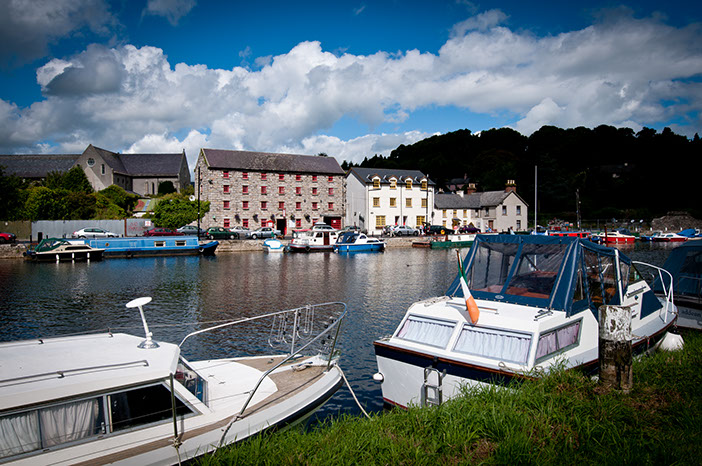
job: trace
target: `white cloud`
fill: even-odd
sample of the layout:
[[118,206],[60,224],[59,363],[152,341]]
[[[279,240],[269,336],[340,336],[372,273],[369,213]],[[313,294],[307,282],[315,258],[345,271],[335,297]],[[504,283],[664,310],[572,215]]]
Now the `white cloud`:
[[[48,142],[61,151],[90,143],[113,150],[161,152],[185,149],[192,164],[200,145],[217,148],[313,153],[325,152],[339,160],[359,161],[378,152],[386,155],[399,144],[409,144],[429,135],[412,129],[412,115],[417,109],[453,106],[484,114],[512,115],[515,128],[527,135],[546,124],[564,127],[601,125],[650,126],[678,115],[698,115],[702,106],[700,85],[693,81],[702,71],[699,27],[673,28],[653,19],[636,20],[622,15],[577,31],[541,38],[499,26],[505,16],[494,10],[462,23],[436,54],[412,50],[394,54],[379,52],[371,55],[333,54],[322,49],[320,42],[302,42],[283,55],[256,58],[259,68],[212,69],[202,64],[171,63],[161,49],[128,45],[112,48],[92,46],[76,56],[52,60],[36,72],[46,98],[24,109],[0,100],[0,151],[40,151]],[[342,117],[365,125],[368,134],[337,138],[331,133]],[[700,121],[692,121],[687,131],[700,131]],[[386,130],[395,127],[395,135]]]
[[196,0],[148,0],[147,4],[144,10],[143,14],[148,15],[160,16],[166,18],[172,26],[176,26],[181,18],[187,15],[196,5]]

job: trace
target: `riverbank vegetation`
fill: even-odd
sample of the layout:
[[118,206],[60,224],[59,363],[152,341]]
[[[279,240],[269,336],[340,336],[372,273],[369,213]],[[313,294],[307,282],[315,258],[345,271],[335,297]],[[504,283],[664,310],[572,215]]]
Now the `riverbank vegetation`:
[[437,408],[401,410],[372,415],[373,419],[344,416],[328,421],[308,432],[296,429],[258,436],[199,459],[201,465],[240,464],[296,465],[301,464],[506,464],[511,463],[558,464],[696,464],[702,452],[702,334],[685,334],[685,349],[674,352],[659,352],[634,362],[634,387],[630,394],[607,390],[590,378],[576,371],[557,371],[544,378],[524,383],[514,390],[476,389]]

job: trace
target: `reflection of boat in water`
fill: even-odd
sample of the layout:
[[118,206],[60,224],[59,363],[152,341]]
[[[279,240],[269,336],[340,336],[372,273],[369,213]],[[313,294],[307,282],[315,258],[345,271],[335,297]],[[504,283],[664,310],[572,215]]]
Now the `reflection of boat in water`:
[[280,253],[285,252],[285,247],[281,241],[277,239],[271,238],[263,241],[263,247],[264,251],[271,253]]
[[[678,309],[678,326],[693,329],[702,330],[702,240],[690,240],[672,249],[663,267],[672,275],[674,301]],[[663,294],[663,287],[661,283],[661,276],[654,282],[654,291],[658,294]],[[663,274],[662,278],[666,288],[670,287],[670,279]]]
[[386,244],[385,242],[376,238],[368,237],[366,234],[353,232],[346,232],[340,235],[333,247],[335,252],[343,253],[350,252],[380,252],[384,251]]
[[93,247],[101,248],[105,250],[104,254],[106,258],[123,258],[184,255],[214,255],[218,245],[218,241],[212,241],[200,242],[197,236],[155,236],[153,237],[131,237],[86,239],[80,240]]
[[[144,319],[146,338],[116,333],[107,333],[4,343],[0,345],[0,460],[26,464],[176,464],[206,453],[222,445],[241,440],[269,428],[281,427],[309,415],[333,394],[342,383],[342,375],[336,363],[334,350],[340,322],[347,312],[343,303],[328,303],[248,318],[193,332],[178,345],[153,340]],[[181,356],[181,347],[199,334],[236,325],[246,326],[266,321],[272,330],[259,333],[281,351],[277,355],[190,361]],[[151,298],[140,298],[129,303],[127,307],[143,307]]]
[[92,247],[81,242],[75,242],[60,238],[44,238],[36,247],[25,252],[26,258],[33,261],[42,262],[77,261],[81,261],[102,260],[104,251],[103,248]]
[[502,384],[521,379],[538,367],[548,370],[563,360],[566,366],[595,370],[598,366],[598,314],[601,305],[631,306],[634,351],[641,351],[654,345],[675,321],[675,309],[671,301],[657,299],[632,262],[619,251],[577,238],[530,235],[478,235],[465,260],[465,291],[459,275],[449,287],[445,296],[428,299],[411,305],[392,336],[374,342],[379,373],[374,377],[382,382],[383,399],[388,403],[405,407],[411,404],[437,404],[460,393],[460,385]]

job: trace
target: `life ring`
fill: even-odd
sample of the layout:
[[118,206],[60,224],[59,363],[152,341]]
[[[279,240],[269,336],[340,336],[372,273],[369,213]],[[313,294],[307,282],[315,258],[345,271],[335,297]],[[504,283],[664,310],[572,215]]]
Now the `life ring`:
[[310,252],[311,249],[309,245],[307,245],[306,247],[305,245],[305,250],[306,252]]

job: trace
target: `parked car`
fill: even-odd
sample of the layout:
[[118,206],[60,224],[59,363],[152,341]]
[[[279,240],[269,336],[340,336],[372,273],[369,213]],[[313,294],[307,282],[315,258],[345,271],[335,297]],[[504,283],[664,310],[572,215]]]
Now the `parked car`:
[[262,227],[258,229],[253,231],[252,231],[250,236],[252,239],[263,238],[270,238],[276,236],[281,236],[281,232],[270,227]]
[[0,232],[0,243],[10,243],[15,242],[16,238],[16,234],[10,233]]
[[205,236],[206,232],[206,230],[205,230],[196,226],[190,225],[186,225],[181,227],[176,230],[177,231],[184,234],[185,235],[190,235]]
[[234,232],[229,229],[222,227],[209,227],[205,235],[210,239],[239,239],[239,234]]
[[427,234],[431,235],[438,234],[444,235],[447,234],[453,234],[454,230],[445,226],[441,225],[431,225]]
[[394,231],[396,227],[395,225],[385,225],[382,230],[381,235],[388,236],[392,236]]
[[405,225],[401,225],[403,226],[398,226],[394,228],[393,233],[394,236],[411,236],[409,235],[418,236],[419,234],[419,230]]
[[471,226],[461,226],[458,231],[463,234],[468,234],[479,233],[480,231],[479,229]]
[[345,232],[355,232],[360,233],[367,234],[367,232],[366,230],[362,230],[359,226],[346,226],[340,231]]
[[236,226],[228,228],[231,230],[231,231],[238,234],[239,238],[246,238],[250,237],[251,233],[251,231],[249,228],[241,226]]
[[323,222],[316,222],[313,226],[312,230],[318,230],[335,231],[335,230],[332,226],[328,225]]
[[143,236],[181,236],[184,234],[177,231],[166,228],[156,227],[145,232]]
[[73,236],[79,238],[87,238],[118,237],[119,235],[105,230],[100,228],[92,227],[87,227],[73,232]]

